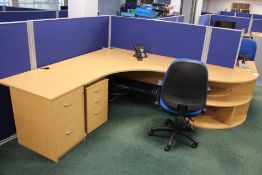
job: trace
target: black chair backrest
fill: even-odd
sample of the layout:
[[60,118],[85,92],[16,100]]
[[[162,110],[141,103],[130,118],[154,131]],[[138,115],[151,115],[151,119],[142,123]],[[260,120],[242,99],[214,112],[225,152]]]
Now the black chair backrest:
[[175,60],[169,67],[164,79],[162,90],[162,99],[165,104],[170,108],[177,109],[181,106],[187,106],[187,111],[192,112],[199,110],[205,107],[207,98],[208,78],[208,72],[206,67],[203,63],[191,60]]

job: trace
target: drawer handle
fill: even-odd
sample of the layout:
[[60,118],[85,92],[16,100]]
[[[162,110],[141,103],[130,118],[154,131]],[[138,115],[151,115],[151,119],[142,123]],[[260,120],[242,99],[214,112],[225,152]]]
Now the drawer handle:
[[100,99],[93,102],[96,103],[96,104],[100,102],[102,100]]
[[67,135],[69,135],[73,133],[75,131],[71,130],[64,133]]
[[93,92],[97,93],[100,92],[101,89],[95,89]]
[[96,112],[93,114],[98,115],[102,112]]
[[64,103],[64,107],[68,107],[72,105],[72,103],[70,102],[66,103]]

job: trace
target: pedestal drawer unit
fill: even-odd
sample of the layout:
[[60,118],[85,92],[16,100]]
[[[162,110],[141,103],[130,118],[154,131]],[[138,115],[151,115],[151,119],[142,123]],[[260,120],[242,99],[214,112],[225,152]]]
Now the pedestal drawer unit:
[[59,158],[67,152],[73,147],[83,140],[85,134],[84,129],[84,103],[83,86],[53,100],[49,100],[45,98],[14,88],[10,88],[11,92],[12,102],[15,119],[15,122],[17,130],[18,142],[28,148],[56,162],[57,162]]
[[85,88],[86,92],[86,132],[89,133],[104,123],[108,120],[108,79],[104,79],[91,85]]

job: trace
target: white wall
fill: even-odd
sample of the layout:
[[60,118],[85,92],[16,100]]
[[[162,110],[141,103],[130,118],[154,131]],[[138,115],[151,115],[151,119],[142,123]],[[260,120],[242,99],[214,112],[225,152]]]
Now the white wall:
[[98,0],[68,0],[68,14],[70,18],[79,17],[88,17],[97,16],[98,14]]
[[196,25],[197,23],[198,25],[199,17],[201,14],[203,4],[203,0],[197,0],[196,8],[195,13],[195,17],[194,22]]
[[207,11],[210,12],[215,13],[219,11],[221,11],[227,9],[229,11],[231,10],[232,4],[233,2],[244,3],[249,3],[251,4],[250,9],[251,12],[250,13],[262,14],[262,0],[208,0],[208,6]]

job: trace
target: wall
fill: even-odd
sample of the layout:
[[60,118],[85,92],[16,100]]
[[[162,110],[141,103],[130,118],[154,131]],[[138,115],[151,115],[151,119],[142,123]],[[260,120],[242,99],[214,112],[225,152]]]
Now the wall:
[[98,4],[99,14],[102,15],[117,15],[117,11],[118,12],[120,11],[120,7],[122,3],[121,4],[121,0],[98,0]]
[[[231,7],[233,2],[242,3],[250,3],[251,5],[250,7],[251,13],[262,14],[262,1],[260,0],[203,0],[205,1],[209,1],[204,3],[208,3],[207,11],[210,12],[215,13],[219,11],[221,11],[227,9],[229,12],[231,9]],[[207,10],[205,9],[201,10],[203,11]]]
[[97,16],[98,14],[98,0],[69,0],[68,3],[68,14],[70,18],[79,17],[88,17]]

